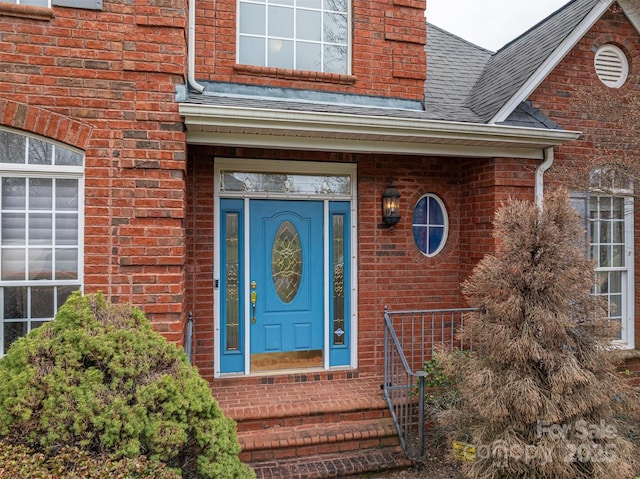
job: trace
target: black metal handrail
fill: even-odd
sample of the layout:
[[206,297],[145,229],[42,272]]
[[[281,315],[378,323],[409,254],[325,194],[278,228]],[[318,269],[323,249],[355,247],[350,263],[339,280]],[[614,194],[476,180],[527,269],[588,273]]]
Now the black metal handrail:
[[432,358],[436,349],[472,349],[472,344],[464,344],[457,334],[463,327],[466,314],[479,314],[482,310],[469,308],[403,311],[389,312],[385,306],[384,319],[384,373],[383,394],[389,406],[403,448],[408,457],[417,462],[425,461],[425,381],[428,375],[424,370],[425,362]]

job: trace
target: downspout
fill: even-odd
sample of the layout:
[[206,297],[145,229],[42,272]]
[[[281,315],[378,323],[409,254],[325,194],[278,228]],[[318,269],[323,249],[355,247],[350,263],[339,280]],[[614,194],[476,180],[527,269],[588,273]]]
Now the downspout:
[[190,86],[199,93],[203,92],[205,88],[195,80],[194,74],[195,68],[195,16],[196,18],[195,0],[189,0],[188,21],[188,64],[187,79],[189,86]]
[[554,157],[553,148],[549,147],[544,149],[544,161],[536,168],[535,175],[534,193],[536,206],[537,205],[540,209],[543,205],[544,191],[544,174],[552,165],[554,161]]

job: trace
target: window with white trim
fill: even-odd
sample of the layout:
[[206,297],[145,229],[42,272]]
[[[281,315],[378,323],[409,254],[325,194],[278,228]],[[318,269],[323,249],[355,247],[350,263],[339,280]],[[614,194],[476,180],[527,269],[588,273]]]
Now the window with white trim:
[[1,0],[0,3],[9,3],[22,5],[35,6],[47,7],[50,8],[51,6],[51,0],[12,0],[14,1],[8,0]]
[[50,8],[53,6],[58,6],[82,9],[101,10],[103,9],[103,0],[0,0],[0,3],[8,3],[29,6],[37,6]]
[[2,321],[0,332],[0,355],[5,354],[12,342],[45,322],[53,319],[58,308],[73,291],[82,289],[83,220],[84,158],[82,154],[52,142],[0,128],[0,314]]
[[591,191],[586,195],[574,195],[572,199],[573,204],[585,222],[586,231],[588,236],[589,256],[594,260],[596,279],[593,293],[606,299],[608,318],[619,323],[621,327],[616,342],[624,347],[634,348],[634,202],[631,188],[625,178],[613,170],[602,169],[591,173]]
[[433,194],[426,194],[419,199],[414,209],[412,224],[412,228],[415,242],[420,251],[426,256],[431,257],[436,255],[444,248],[448,233],[448,217],[446,209],[441,199],[437,196]]
[[238,13],[238,63],[249,65],[344,74],[349,74],[349,0],[239,0]]

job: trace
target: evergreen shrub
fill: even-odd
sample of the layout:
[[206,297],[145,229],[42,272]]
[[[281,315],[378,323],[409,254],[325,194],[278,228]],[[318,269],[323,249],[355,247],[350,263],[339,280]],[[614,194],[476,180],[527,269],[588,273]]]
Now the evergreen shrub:
[[181,475],[157,461],[150,461],[143,456],[131,459],[114,460],[106,458],[94,458],[89,456],[87,452],[74,448],[63,448],[54,456],[48,457],[41,453],[37,453],[24,446],[13,446],[0,440],[0,477],[15,479],[121,479],[180,479]]
[[51,458],[68,446],[84,451],[93,457],[128,458],[147,456],[150,460],[163,462],[186,478],[235,478],[254,477],[253,471],[238,459],[239,448],[234,421],[224,416],[206,382],[189,362],[183,350],[177,348],[152,330],[151,324],[140,310],[129,305],[112,305],[100,294],[82,296],[79,292],[73,294],[57,313],[55,320],[36,329],[13,344],[0,364],[0,438],[12,445],[24,445]]

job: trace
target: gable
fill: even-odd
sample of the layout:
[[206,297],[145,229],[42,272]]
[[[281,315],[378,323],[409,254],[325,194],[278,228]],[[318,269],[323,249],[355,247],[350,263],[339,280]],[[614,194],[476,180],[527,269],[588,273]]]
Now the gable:
[[600,0],[575,0],[498,51],[490,60],[468,98],[466,104],[485,122],[500,122],[505,120],[513,111],[544,78],[548,73],[576,43],[582,35],[576,33],[587,29],[609,7]]

